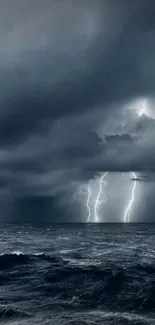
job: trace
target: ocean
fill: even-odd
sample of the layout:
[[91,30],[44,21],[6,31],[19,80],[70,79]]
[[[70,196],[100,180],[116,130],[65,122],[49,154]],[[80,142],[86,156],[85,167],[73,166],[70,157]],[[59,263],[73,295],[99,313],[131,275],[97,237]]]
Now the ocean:
[[21,325],[31,324],[40,325],[48,324],[53,325],[84,325],[88,324],[121,325],[134,325],[155,324],[155,225],[135,224],[73,224],[45,226],[19,225],[4,225],[0,225],[0,324]]

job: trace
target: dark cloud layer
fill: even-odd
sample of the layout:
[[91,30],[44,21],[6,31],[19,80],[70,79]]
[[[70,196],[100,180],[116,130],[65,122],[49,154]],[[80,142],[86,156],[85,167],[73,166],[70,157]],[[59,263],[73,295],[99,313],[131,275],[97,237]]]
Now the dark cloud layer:
[[[89,180],[94,178],[98,171],[120,171],[153,172],[155,168],[155,113],[154,106],[155,84],[155,47],[154,43],[155,33],[155,25],[154,21],[155,9],[154,0],[144,1],[140,0],[130,1],[118,0],[116,5],[116,0],[76,1],[65,0],[53,1],[25,1],[14,0],[0,2],[0,72],[1,89],[0,100],[0,155],[1,177],[0,182],[1,202],[9,202],[10,209],[3,215],[11,220],[36,221],[46,220],[55,221],[80,221],[85,220],[80,202],[72,203],[72,197],[80,184],[87,184]],[[135,100],[136,107],[140,98],[149,98],[148,103],[151,112],[150,117],[144,116],[138,117],[134,110],[129,110]]]

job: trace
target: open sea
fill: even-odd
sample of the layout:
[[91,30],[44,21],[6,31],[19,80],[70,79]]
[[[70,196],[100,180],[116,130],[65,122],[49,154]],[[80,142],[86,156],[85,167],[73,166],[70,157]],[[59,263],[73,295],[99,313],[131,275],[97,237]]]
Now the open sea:
[[84,325],[88,324],[121,325],[134,325],[155,324],[155,225],[119,224],[68,224],[64,225],[40,226],[22,225],[0,225],[0,324],[21,325],[31,324],[40,325],[48,324],[53,325]]

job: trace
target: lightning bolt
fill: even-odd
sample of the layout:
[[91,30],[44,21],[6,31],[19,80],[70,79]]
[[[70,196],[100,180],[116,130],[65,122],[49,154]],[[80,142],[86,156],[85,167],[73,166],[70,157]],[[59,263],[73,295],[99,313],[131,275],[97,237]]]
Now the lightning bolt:
[[[124,221],[125,223],[130,221],[130,216],[132,208],[135,198],[135,192],[137,184],[136,183],[136,175],[133,171],[132,174],[132,175],[134,179],[132,190],[131,198],[125,210],[124,217]],[[98,209],[100,205],[103,201],[100,201],[100,199],[102,192],[102,183],[108,172],[105,172],[101,177],[99,183],[99,189],[96,200],[95,199],[94,212],[94,222],[99,222]],[[91,213],[90,200],[92,193],[92,191],[90,185],[88,185],[88,192],[86,206],[87,206],[88,212],[87,222],[90,222],[91,220]],[[143,103],[142,108],[139,110],[138,115],[140,117],[145,114],[145,115],[149,115],[147,113],[147,100],[144,100]],[[121,177],[125,176],[124,175],[124,173],[123,173]]]
[[98,212],[98,208],[101,203],[100,201],[100,197],[102,193],[102,184],[103,180],[106,176],[108,173],[109,172],[105,172],[101,177],[100,179],[99,186],[99,191],[95,202],[94,211],[94,222],[99,222]]
[[136,182],[136,175],[133,171],[132,173],[133,178],[134,176],[134,181],[132,189],[132,193],[131,198],[128,205],[127,206],[126,211],[125,209],[124,220],[125,223],[130,221],[130,215],[133,203],[134,203],[135,198]]
[[[136,183],[136,175],[133,171],[132,174],[133,178],[134,176],[134,183],[132,189],[132,193],[131,198],[126,208],[124,216],[124,221],[125,223],[130,221],[130,215],[133,203],[134,203],[135,197]],[[139,112],[139,117],[140,117],[144,114],[148,116],[147,109],[147,100],[144,100],[143,103],[142,107]]]
[[91,210],[89,205],[90,201],[91,194],[92,194],[90,186],[88,184],[88,191],[87,202],[86,203],[88,211],[88,215],[87,222],[89,223],[90,222],[91,214]]

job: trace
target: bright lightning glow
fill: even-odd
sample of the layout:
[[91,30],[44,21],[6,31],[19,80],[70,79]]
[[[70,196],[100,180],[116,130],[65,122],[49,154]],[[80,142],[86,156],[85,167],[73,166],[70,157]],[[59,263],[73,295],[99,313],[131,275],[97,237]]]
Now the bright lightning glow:
[[99,222],[98,211],[98,210],[100,203],[100,197],[102,193],[102,183],[104,178],[105,178],[108,173],[109,172],[106,172],[101,176],[99,186],[99,191],[95,202],[94,211],[94,222]]
[[89,204],[90,202],[91,192],[92,194],[90,186],[88,184],[88,195],[86,204],[87,206],[88,211],[88,215],[87,222],[89,223],[90,222],[91,214],[91,210]]
[[125,211],[124,217],[124,221],[125,223],[130,221],[130,215],[133,203],[134,203],[135,198],[136,182],[136,175],[133,171],[132,174],[134,178],[133,186],[132,191],[131,200],[130,200],[128,205]]
[[147,100],[144,100],[143,103],[142,108],[140,110],[138,116],[139,114],[139,118],[140,117],[145,114],[146,116],[147,114]]

